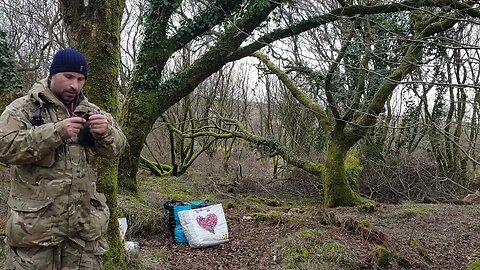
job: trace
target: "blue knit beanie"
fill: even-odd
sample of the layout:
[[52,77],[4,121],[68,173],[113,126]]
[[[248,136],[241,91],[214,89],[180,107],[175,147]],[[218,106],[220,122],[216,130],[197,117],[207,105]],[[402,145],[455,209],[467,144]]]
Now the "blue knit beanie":
[[87,76],[87,66],[88,68],[87,62],[84,56],[79,51],[70,48],[66,48],[59,51],[54,55],[49,71],[51,76],[57,73],[62,72],[74,72],[83,74],[86,80]]

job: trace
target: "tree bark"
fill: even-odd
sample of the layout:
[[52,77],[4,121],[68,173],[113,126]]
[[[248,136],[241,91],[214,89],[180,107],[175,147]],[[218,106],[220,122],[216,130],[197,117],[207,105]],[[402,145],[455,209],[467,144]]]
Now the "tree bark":
[[324,207],[351,206],[355,205],[357,196],[350,187],[346,179],[345,166],[345,161],[349,146],[340,140],[334,137],[329,142],[327,149],[327,157],[325,165],[325,169],[323,182],[324,196]]
[[[86,7],[84,1],[68,0],[60,0],[60,7],[67,30],[70,46],[74,47],[84,54],[89,64],[88,79],[84,90],[88,99],[118,119],[119,100],[118,96],[120,87],[118,81],[120,57],[120,26],[125,4],[125,0],[101,0],[89,1]],[[104,269],[126,269],[125,260],[125,253],[122,242],[119,237],[117,215],[118,160],[100,159],[97,163],[98,171],[97,190],[105,194],[111,212],[107,237],[109,242],[110,248],[104,259]]]

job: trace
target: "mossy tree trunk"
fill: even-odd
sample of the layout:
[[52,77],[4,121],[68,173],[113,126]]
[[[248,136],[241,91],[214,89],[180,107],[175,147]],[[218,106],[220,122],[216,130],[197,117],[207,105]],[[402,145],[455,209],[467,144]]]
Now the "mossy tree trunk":
[[345,164],[346,155],[348,150],[348,146],[338,140],[330,140],[327,150],[327,158],[325,164],[325,170],[323,182],[324,194],[324,205],[328,206],[347,205],[353,205],[353,194],[352,190],[346,181]]
[[[60,7],[67,30],[70,46],[74,47],[84,53],[89,63],[88,79],[84,90],[89,100],[109,112],[118,120],[119,97],[119,84],[117,80],[120,66],[120,26],[125,4],[125,0],[103,0],[89,1],[87,6],[84,1],[68,0],[60,0]],[[104,260],[104,268],[109,269],[126,269],[124,249],[119,237],[117,215],[117,192],[118,160],[99,159],[97,163],[98,169],[97,190],[105,194],[111,213],[108,232],[108,239],[110,248]]]

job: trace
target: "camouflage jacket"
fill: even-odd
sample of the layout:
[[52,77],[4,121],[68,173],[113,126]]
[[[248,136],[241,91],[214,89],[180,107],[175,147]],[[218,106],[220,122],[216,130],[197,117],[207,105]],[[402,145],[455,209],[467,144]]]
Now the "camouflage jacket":
[[[69,117],[70,113],[66,107],[48,88],[46,78],[32,87],[28,94],[14,101],[6,107],[0,118],[0,161],[11,165],[12,182],[8,203],[10,211],[6,227],[7,244],[20,247],[57,245],[67,237],[83,246],[88,242],[99,240],[106,231],[109,217],[109,212],[104,195],[96,192],[96,169],[94,163],[96,155],[112,158],[120,154],[126,143],[126,139],[115,120],[108,114],[103,112],[109,119],[109,130],[105,136],[95,136],[95,146],[85,147],[70,139],[63,141],[58,132],[55,123]],[[99,108],[82,96],[74,113],[100,112]],[[41,106],[40,112],[45,123],[39,126],[32,125],[32,118]]]

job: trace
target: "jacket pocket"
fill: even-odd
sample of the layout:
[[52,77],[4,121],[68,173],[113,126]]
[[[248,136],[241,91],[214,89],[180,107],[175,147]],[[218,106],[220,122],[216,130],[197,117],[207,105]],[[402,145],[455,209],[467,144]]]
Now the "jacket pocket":
[[108,224],[110,215],[109,209],[106,203],[106,197],[102,194],[95,191],[90,200],[90,214],[88,220],[84,225],[84,227],[79,234],[82,240],[89,241],[95,241],[99,239],[106,234],[108,228]]
[[9,245],[19,247],[29,247],[41,245],[45,245],[45,243],[52,243],[53,237],[52,238],[53,233],[52,229],[53,225],[52,218],[52,214],[50,210],[51,201],[45,200],[37,200],[24,198],[10,197],[7,202],[7,203],[10,208],[5,230],[6,234],[6,241]]
[[53,150],[43,158],[40,160],[34,163],[33,164],[40,167],[50,168],[55,164],[56,158],[56,152],[57,151]]

